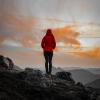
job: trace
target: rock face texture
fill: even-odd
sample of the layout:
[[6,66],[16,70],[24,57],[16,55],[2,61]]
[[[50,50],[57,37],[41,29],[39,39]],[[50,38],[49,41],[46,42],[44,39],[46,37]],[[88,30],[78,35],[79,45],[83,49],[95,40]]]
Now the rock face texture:
[[0,69],[4,70],[2,69],[8,69],[12,70],[14,66],[14,64],[12,60],[10,58],[2,56],[1,54],[0,57]]
[[[0,57],[0,68],[3,67],[6,69],[0,70],[0,100],[98,100],[98,99],[100,96],[100,90],[97,90],[90,87],[86,87],[81,83],[80,82],[76,83],[75,82],[72,78],[71,75],[71,73],[63,71],[62,72],[58,72],[54,75],[46,75],[41,72],[43,71],[33,69],[31,68],[27,68],[23,71],[11,71],[8,70],[10,66],[5,67],[5,65],[1,63],[2,61]],[[13,70],[13,68],[11,69]]]

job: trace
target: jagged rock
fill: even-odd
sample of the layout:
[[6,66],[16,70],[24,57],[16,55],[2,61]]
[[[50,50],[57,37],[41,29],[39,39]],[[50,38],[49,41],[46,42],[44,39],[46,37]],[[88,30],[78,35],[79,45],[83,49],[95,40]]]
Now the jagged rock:
[[33,72],[33,68],[28,68],[30,67],[26,68],[25,67],[25,72]]
[[40,86],[41,82],[40,84],[41,78],[42,76],[43,78],[43,74],[42,71],[30,68],[25,68],[25,71],[23,71],[19,73],[19,77],[27,82],[32,85],[34,84],[35,85]]
[[25,68],[25,72],[29,75],[37,76],[38,77],[42,77],[43,75],[42,71],[31,68]]
[[[71,77],[71,73],[63,71],[59,72],[58,72],[54,75],[47,75],[43,74],[41,70],[38,70],[30,68],[26,68],[25,70],[20,72],[20,71],[16,73],[15,71],[10,71],[6,70],[4,71],[0,71],[0,100],[99,100],[100,96],[100,90],[96,90],[96,89],[90,87],[86,87],[81,83],[80,82],[76,83],[74,81]],[[0,56],[0,68],[2,67],[6,69],[13,69],[13,65],[14,65],[11,59],[4,57],[5,56]]]
[[56,77],[60,78],[61,79],[62,79],[73,82],[74,84],[74,81],[71,76],[71,73],[70,72],[60,71],[62,72],[57,72],[56,75]]
[[5,60],[4,56],[0,55],[0,69],[7,69],[8,67],[9,66],[5,63],[4,58]]
[[14,64],[12,60],[10,58],[6,57],[6,59],[8,62],[8,69],[12,70],[14,66]]
[[1,54],[0,56],[0,68],[1,70],[5,70],[6,69],[7,70],[8,69],[12,70],[14,66],[14,64],[12,60],[10,58],[2,56]]
[[[78,84],[73,83],[69,80],[62,79],[58,77],[55,75],[48,76],[46,75],[41,75],[43,76],[39,77],[38,74],[34,74],[36,75],[31,74],[29,75],[33,78],[30,78],[30,80],[26,80],[28,71],[23,71],[18,73],[7,71],[1,71],[0,74],[0,100],[93,100],[93,98],[99,98],[97,94],[95,95],[93,88],[87,88],[87,89],[80,83],[76,83]],[[38,72],[38,70],[31,71],[34,72]],[[29,76],[27,77],[29,78]]]
[[80,82],[79,81],[76,85],[84,88],[84,85]]

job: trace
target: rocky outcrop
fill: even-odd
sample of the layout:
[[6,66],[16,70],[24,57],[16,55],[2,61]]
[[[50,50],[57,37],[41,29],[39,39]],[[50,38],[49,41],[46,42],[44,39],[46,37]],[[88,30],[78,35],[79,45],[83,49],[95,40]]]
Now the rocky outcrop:
[[[97,100],[92,98],[99,98],[100,95],[98,91],[93,89],[94,88],[86,88],[82,83],[78,83],[72,82],[72,81],[60,78],[57,76],[56,76],[58,73],[55,75],[48,76],[44,74],[42,74],[42,71],[38,70],[33,70],[32,72],[28,71],[24,70],[26,71],[24,71],[17,73],[12,72],[8,71],[1,71],[0,74],[0,100],[59,100],[57,99],[62,100]],[[38,77],[38,73],[41,73],[41,77],[40,74]],[[69,75],[68,77],[67,75],[67,79],[69,78],[70,79]],[[64,74],[60,75],[62,76]],[[60,72],[62,73],[64,72]]]
[[[81,83],[80,82],[76,83],[75,82],[72,78],[71,73],[63,71],[59,72],[58,72],[54,75],[47,75],[43,74],[41,70],[34,69],[30,68],[26,68],[24,71],[20,71],[16,73],[17,72],[6,70],[0,71],[0,100],[98,100],[100,97],[100,90],[97,90],[93,88],[86,87]],[[9,69],[9,65],[8,67],[6,66],[5,68],[5,63],[0,63],[1,64],[0,66],[4,67],[5,69]],[[1,56],[0,60],[2,58]],[[3,62],[2,60],[1,62]]]
[[56,78],[57,77],[61,79],[63,79],[69,81],[73,83],[75,83],[75,81],[73,80],[70,72],[62,71],[61,72],[57,72],[56,74]]
[[1,54],[0,57],[0,70],[6,70],[4,69],[8,70],[6,69],[12,70],[14,66],[14,64],[12,60],[10,58],[2,56]]
[[16,66],[12,60],[13,59],[11,59],[8,57],[7,57],[0,55],[0,71],[8,70],[16,72],[18,71],[22,71],[24,69],[19,68],[21,67]]

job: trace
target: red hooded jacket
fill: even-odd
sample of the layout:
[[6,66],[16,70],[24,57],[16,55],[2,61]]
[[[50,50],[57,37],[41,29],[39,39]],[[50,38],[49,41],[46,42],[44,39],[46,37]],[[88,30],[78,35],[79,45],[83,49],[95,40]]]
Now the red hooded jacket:
[[51,30],[52,29],[48,29],[46,34],[43,38],[41,44],[41,46],[45,52],[46,51],[52,52],[53,50],[53,48],[54,50],[56,46],[56,42]]

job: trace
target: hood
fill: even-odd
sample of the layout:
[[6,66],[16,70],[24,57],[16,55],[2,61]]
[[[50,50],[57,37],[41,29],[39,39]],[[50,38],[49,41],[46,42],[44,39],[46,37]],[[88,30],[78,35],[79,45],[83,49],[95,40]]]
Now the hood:
[[48,29],[46,33],[47,36],[52,36],[53,34],[52,35],[52,30],[50,29]]

